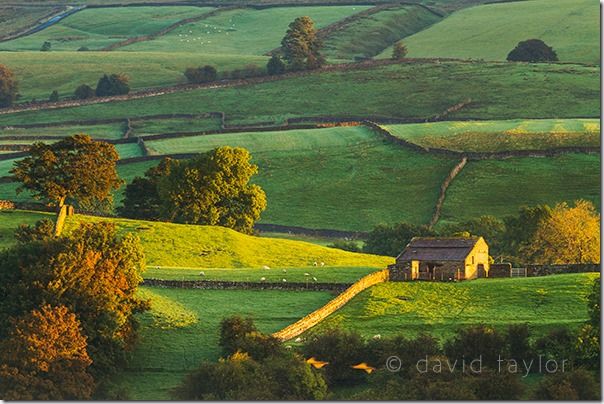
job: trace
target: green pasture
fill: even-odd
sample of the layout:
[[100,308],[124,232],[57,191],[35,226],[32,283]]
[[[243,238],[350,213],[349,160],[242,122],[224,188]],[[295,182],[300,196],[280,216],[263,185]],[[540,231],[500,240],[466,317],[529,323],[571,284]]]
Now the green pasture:
[[74,51],[48,52],[31,51],[17,52],[0,52],[0,63],[7,65],[14,73],[19,82],[20,101],[29,101],[33,98],[46,101],[53,90],[57,90],[61,98],[72,97],[76,88],[84,83],[94,88],[102,74],[123,73],[129,77],[131,88],[136,89],[167,86],[185,83],[184,72],[186,68],[212,64],[221,72],[233,70],[251,64],[264,68],[268,59],[266,56],[205,54],[184,52],[122,52],[118,51],[108,52],[78,52]]
[[128,46],[122,49],[129,51],[168,51],[230,55],[262,55],[271,50],[280,46],[280,42],[287,30],[288,25],[296,18],[302,16],[308,16],[312,18],[318,28],[328,25],[370,7],[366,6],[318,6],[316,7],[275,7],[260,9],[246,8],[223,11],[216,15],[203,20],[182,26],[163,36],[157,38],[152,41],[139,42]]
[[272,268],[268,269],[250,268],[240,268],[218,269],[180,268],[148,266],[144,274],[144,278],[175,280],[204,280],[250,282],[278,282],[282,283],[293,282],[312,284],[317,282],[322,283],[353,283],[362,277],[385,267],[321,267],[319,262],[317,266],[311,266],[299,268]]
[[399,40],[424,29],[428,26],[437,22],[442,18],[420,6],[403,5],[385,9],[371,15],[359,18],[330,34],[324,40],[324,55],[331,59],[352,60],[356,57],[365,58],[372,57]]
[[198,132],[221,129],[221,119],[214,117],[205,117],[190,118],[149,119],[141,120],[135,120],[131,121],[132,135],[136,136],[154,134],[181,132]]
[[2,2],[0,2],[0,36],[4,36],[10,34],[18,32],[31,26],[41,19],[60,11],[60,7],[47,6],[45,7],[30,6],[28,7],[2,6]]
[[125,122],[120,122],[104,124],[86,125],[53,126],[41,128],[36,127],[32,128],[22,128],[8,127],[0,128],[0,141],[6,136],[47,136],[66,137],[74,134],[85,133],[96,139],[117,139],[122,138],[125,131]]
[[590,200],[599,208],[601,203],[600,198],[601,187],[600,176],[600,155],[567,154],[556,157],[542,158],[528,157],[497,160],[470,161],[452,183],[447,191],[440,223],[463,221],[485,215],[493,215],[499,217],[516,214],[520,206],[529,206],[546,203],[551,206],[560,202],[572,202],[578,199]]
[[76,51],[81,47],[86,47],[92,50],[99,50],[113,43],[142,35],[147,35],[158,31],[182,19],[204,14],[212,10],[212,8],[204,7],[180,6],[170,6],[166,7],[118,7],[85,9],[69,16],[57,23],[36,33],[6,42],[0,43],[0,50],[26,50],[39,51],[44,41],[49,41],[52,47],[50,51]]
[[22,224],[32,225],[37,221],[45,218],[54,220],[55,216],[53,213],[10,210],[2,210],[0,213],[0,251],[5,248],[12,246],[15,242],[14,237],[14,231]]
[[127,143],[121,144],[114,145],[119,155],[120,159],[136,157],[139,157],[144,155],[142,150],[140,146],[136,143]]
[[158,154],[193,152],[201,152],[225,145],[243,147],[249,150],[259,167],[259,175],[252,180],[261,186],[267,194],[268,206],[260,222],[314,228],[367,231],[377,224],[404,221],[412,223],[425,223],[429,221],[438,196],[439,186],[455,163],[452,159],[420,154],[387,142],[370,129],[363,127],[336,127],[332,128],[273,132],[237,133],[170,139],[146,142],[147,147]]
[[238,315],[253,318],[257,327],[263,332],[268,333],[278,331],[328,302],[334,296],[326,292],[269,291],[170,289],[144,287],[140,289],[141,296],[151,300],[151,311],[140,315],[139,341],[127,369],[119,374],[116,379],[120,386],[126,389],[131,399],[155,400],[170,398],[169,391],[180,383],[185,374],[196,368],[202,360],[216,360],[220,357],[219,338],[219,324],[223,318],[233,315]]
[[[599,31],[599,3],[589,0],[532,0],[507,2],[477,6],[458,11],[436,24],[403,40],[409,51],[408,57],[436,57],[493,60],[505,60],[509,52],[521,41],[534,38],[541,39],[556,51],[560,61],[599,64],[600,60]],[[390,57],[392,51],[388,49],[382,53],[381,57]]]
[[544,150],[561,147],[600,146],[600,121],[596,119],[550,119],[530,120],[517,119],[500,121],[451,121],[417,124],[389,125],[383,127],[395,136],[426,148],[439,148],[457,151],[480,152],[495,152],[515,150]]
[[460,102],[471,99],[473,103],[448,117],[492,119],[600,117],[599,68],[574,65],[563,65],[500,63],[470,63],[449,62],[440,64],[424,63],[411,63],[335,72],[318,72],[304,76],[264,83],[237,87],[194,90],[141,99],[50,110],[28,111],[0,116],[0,126],[28,122],[58,122],[77,119],[132,118],[167,113],[204,113],[214,111],[225,111],[231,125],[241,120],[256,122],[263,121],[281,121],[287,117],[324,115],[357,116],[431,117]]
[[451,337],[457,328],[471,325],[488,324],[504,330],[510,324],[528,324],[534,335],[540,335],[557,326],[577,327],[588,319],[587,306],[587,296],[591,290],[593,280],[600,275],[596,273],[582,273],[526,278],[482,279],[457,283],[425,282],[391,282],[379,284],[364,291],[309,332],[315,332],[329,327],[338,326],[356,331],[368,338],[378,334],[382,336],[404,335],[413,336],[422,333],[428,333],[442,340]]
[[[329,237],[316,235],[306,234],[300,234],[284,232],[269,232],[261,231],[259,235],[262,237],[278,238],[282,238],[309,242],[320,245],[326,246],[335,242],[336,241],[351,241],[350,239],[339,237]],[[359,239],[353,239],[352,241],[356,243],[361,248],[363,244],[363,241]]]

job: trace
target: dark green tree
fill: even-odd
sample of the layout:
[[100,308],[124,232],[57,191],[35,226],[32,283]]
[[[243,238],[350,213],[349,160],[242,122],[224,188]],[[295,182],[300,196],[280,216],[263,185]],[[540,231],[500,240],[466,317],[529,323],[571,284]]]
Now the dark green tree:
[[363,251],[367,253],[381,255],[396,256],[400,253],[413,237],[435,236],[436,232],[433,231],[426,226],[420,226],[404,223],[392,225],[384,225],[386,224],[377,225],[368,235],[364,246]]
[[95,95],[99,97],[113,96],[118,95],[124,95],[130,92],[129,80],[127,76],[122,74],[113,74],[109,75],[105,74],[99,80],[95,91]]
[[53,90],[50,95],[49,98],[49,102],[55,102],[59,101],[59,94],[57,90]]
[[534,392],[532,399],[537,400],[563,400],[567,401],[586,400],[601,400],[600,389],[596,379],[592,373],[584,369],[578,369],[567,372],[558,372],[550,375],[546,375],[539,383]]
[[532,63],[543,62],[558,61],[557,55],[553,48],[545,44],[542,40],[536,39],[530,39],[528,40],[519,42],[515,48],[508,54],[507,59],[509,61],[532,62]]
[[322,41],[317,35],[313,20],[307,16],[297,18],[291,23],[281,43],[284,59],[288,62],[290,70],[296,70],[313,69],[321,67],[325,61],[320,52],[323,45]]
[[406,46],[401,42],[396,42],[393,47],[392,58],[394,60],[401,60],[405,58],[408,52]]
[[91,98],[95,96],[95,90],[87,84],[82,84],[75,89],[74,95],[77,99],[81,99],[82,100]]
[[198,68],[187,68],[184,74],[187,79],[188,83],[206,83],[215,81],[217,79],[218,75],[216,68],[210,65],[206,65]]
[[41,47],[40,51],[50,51],[52,46],[50,41],[45,41]]
[[277,55],[272,55],[271,59],[268,61],[267,66],[267,73],[270,75],[279,75],[285,73],[286,69],[286,66],[282,59]]
[[18,88],[16,79],[13,73],[9,68],[4,65],[0,65],[0,108],[6,107],[10,107],[14,102],[17,98],[18,92]]

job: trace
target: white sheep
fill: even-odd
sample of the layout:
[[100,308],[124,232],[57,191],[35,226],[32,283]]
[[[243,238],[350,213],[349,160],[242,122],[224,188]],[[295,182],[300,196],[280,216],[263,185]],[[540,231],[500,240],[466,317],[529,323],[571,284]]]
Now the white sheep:
[[323,263],[322,261],[320,264],[321,267],[324,267],[325,265],[324,261]]
[[316,261],[314,261],[313,264],[313,266],[317,267],[316,266],[318,265]]
[[285,269],[281,270],[284,272],[282,273],[287,273],[287,270]]
[[206,275],[204,271],[201,271],[199,274],[199,276],[205,276]]
[[262,282],[266,281],[266,278],[265,277],[261,277],[260,280]]
[[265,265],[262,267],[264,270],[268,270],[271,268],[269,266]]
[[377,340],[381,339],[381,335],[379,334],[377,334],[373,336],[374,341],[375,340]]
[[315,277],[312,278],[314,282],[317,282],[319,280]]
[[282,282],[286,282],[288,281],[284,278],[283,277]]

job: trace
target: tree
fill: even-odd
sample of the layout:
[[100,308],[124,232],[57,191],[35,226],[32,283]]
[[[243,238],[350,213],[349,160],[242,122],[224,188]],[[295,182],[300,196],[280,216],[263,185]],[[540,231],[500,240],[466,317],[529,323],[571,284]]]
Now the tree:
[[160,179],[164,176],[169,175],[173,160],[169,158],[165,158],[156,166],[151,168],[146,171],[144,177],[135,177],[131,183],[127,185],[124,195],[123,206],[117,209],[121,216],[130,218],[149,220],[156,220],[160,218],[160,213],[161,201],[158,192],[158,184]]
[[52,46],[50,41],[45,41],[41,47],[40,51],[50,51]]
[[14,75],[10,69],[4,65],[0,65],[0,108],[5,107],[10,107],[17,98],[18,87]]
[[53,90],[50,95],[49,98],[49,102],[55,102],[59,101],[59,94],[57,90]]
[[325,61],[320,52],[323,45],[317,34],[313,21],[310,17],[304,16],[296,18],[293,22],[289,24],[289,28],[281,42],[284,58],[288,63],[291,70],[297,70],[312,69],[320,67]]
[[539,223],[551,215],[551,208],[547,205],[538,205],[533,207],[521,207],[517,216],[508,217],[504,219],[505,229],[501,241],[501,249],[503,253],[509,256],[514,261],[526,262],[527,258],[525,254],[525,250],[528,245],[533,239]]
[[507,55],[507,60],[510,61],[533,62],[531,63],[541,62],[558,61],[557,55],[553,48],[545,44],[542,40],[536,39],[530,39],[528,40],[519,42],[515,48]]
[[94,388],[94,379],[87,370],[93,361],[88,357],[86,336],[82,335],[80,324],[74,313],[70,312],[67,307],[45,305],[19,318],[14,324],[7,339],[0,344],[0,395],[6,400],[87,400],[91,398]]
[[539,383],[533,395],[533,400],[601,400],[600,390],[597,381],[591,373],[583,369],[578,369],[568,372],[561,372],[545,376]]
[[119,238],[114,224],[100,222],[83,224],[69,235],[48,240],[37,240],[18,244],[0,253],[0,311],[0,339],[5,336],[10,324],[10,318],[23,316],[30,311],[47,304],[66,307],[78,317],[84,334],[88,340],[89,354],[93,359],[94,374],[107,372],[123,359],[124,352],[130,348],[135,340],[136,334],[134,314],[146,308],[146,304],[136,296],[136,291],[142,279],[141,274],[145,266],[143,252],[138,238],[130,234]]
[[487,215],[483,215],[476,219],[468,220],[468,221],[453,225],[445,226],[440,233],[452,236],[480,236],[484,238],[489,245],[489,249],[490,255],[495,256],[503,253],[501,244],[505,231],[505,223],[501,220],[493,216]]
[[426,226],[420,226],[404,223],[400,223],[392,226],[383,224],[376,226],[368,235],[362,251],[373,254],[393,256],[397,256],[413,237],[432,236],[437,234]]
[[121,74],[114,74],[108,75],[104,74],[99,80],[95,91],[95,95],[99,97],[111,96],[128,94],[130,90],[129,81],[128,76]]
[[68,137],[54,144],[34,143],[30,149],[30,155],[22,160],[16,161],[11,171],[15,179],[22,183],[16,191],[30,190],[35,198],[49,201],[61,207],[67,202],[85,203],[93,201],[112,201],[111,191],[119,188],[122,183],[118,176],[116,169],[116,163],[119,157],[114,145],[100,141],[95,141],[88,135],[81,134]]
[[159,180],[158,192],[161,202],[161,218],[178,223],[217,225],[231,228],[244,233],[251,233],[255,222],[259,219],[261,213],[266,207],[266,195],[260,187],[249,183],[252,176],[257,173],[257,166],[250,162],[251,157],[247,149],[224,146],[200,155],[190,160],[173,163],[169,174]]
[[79,86],[75,90],[74,94],[77,99],[81,99],[82,100],[91,98],[95,96],[95,90],[87,84],[83,84]]
[[210,65],[206,65],[198,68],[187,68],[184,74],[187,79],[188,83],[203,83],[212,82],[217,79],[217,72],[216,68]]
[[16,241],[21,243],[25,243],[35,241],[43,241],[53,239],[55,234],[54,229],[55,225],[54,222],[48,219],[44,219],[37,221],[33,227],[25,224],[21,224],[17,229],[14,236]]
[[234,354],[239,348],[241,339],[242,340],[247,334],[258,331],[257,330],[251,318],[245,318],[238,316],[231,316],[222,320],[220,326],[220,335],[219,344],[222,348],[224,356],[228,356]]
[[533,238],[526,249],[526,253],[532,262],[547,264],[585,263],[600,263],[600,216],[592,203],[584,200],[577,200],[572,208],[565,203],[557,204],[552,211],[550,216],[539,222]]
[[392,59],[395,60],[401,60],[405,58],[408,52],[406,47],[402,42],[398,42],[394,44],[392,55]]
[[282,59],[277,55],[272,55],[271,59],[268,61],[267,66],[267,73],[270,75],[279,75],[285,73],[286,67],[286,66]]
[[601,280],[599,276],[593,281],[592,290],[588,297],[588,307],[589,319],[579,331],[575,347],[577,352],[578,358],[581,364],[599,372],[600,364],[600,350],[601,328],[600,322],[601,306]]

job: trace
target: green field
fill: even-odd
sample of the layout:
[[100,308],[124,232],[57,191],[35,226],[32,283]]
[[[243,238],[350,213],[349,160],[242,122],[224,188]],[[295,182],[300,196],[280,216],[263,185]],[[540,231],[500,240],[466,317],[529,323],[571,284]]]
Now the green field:
[[281,268],[259,269],[245,268],[211,269],[187,268],[180,268],[149,266],[144,274],[144,278],[166,279],[171,280],[213,280],[247,282],[283,282],[283,278],[288,282],[300,282],[310,284],[317,282],[322,283],[352,283],[364,276],[383,268],[369,267],[322,267],[318,266],[313,266],[298,268]]
[[[505,60],[508,54],[519,41],[535,38],[543,40],[557,52],[560,61],[599,64],[600,60],[599,43],[599,10],[598,3],[590,0],[533,0],[484,5],[465,9],[452,14],[441,22],[404,40],[409,52],[408,57],[436,57],[493,60]],[[380,57],[390,57],[392,50],[386,50]]]
[[411,336],[426,332],[442,340],[450,337],[458,327],[480,324],[487,324],[505,329],[509,324],[529,324],[535,336],[557,326],[567,326],[575,328],[588,319],[586,298],[591,290],[593,280],[600,275],[596,273],[578,274],[554,275],[545,277],[500,279],[482,279],[457,283],[423,282],[390,282],[377,285],[361,293],[346,305],[317,326],[312,331],[338,326],[356,331],[366,337],[375,335],[388,336],[400,334]]
[[[337,72],[320,72],[290,79],[238,87],[194,90],[141,99],[60,109],[22,112],[0,116],[0,126],[28,122],[57,122],[76,119],[130,118],[165,113],[200,113],[223,110],[232,124],[239,120],[254,121],[280,121],[291,116],[313,116],[331,114],[346,116],[373,115],[403,117],[429,117],[441,113],[451,106],[470,98],[473,103],[452,115],[448,119],[462,118],[501,119],[568,117],[600,117],[599,68],[567,65],[542,65],[470,63],[451,62],[438,64],[413,63]],[[551,94],[565,94],[561,98]]]
[[211,55],[199,53],[175,52],[81,52],[69,51],[53,52],[26,51],[22,52],[0,52],[0,62],[11,68],[19,81],[21,97],[19,101],[29,101],[33,98],[45,101],[53,90],[57,90],[61,98],[71,97],[78,85],[87,84],[94,88],[99,78],[105,73],[125,73],[130,79],[130,84],[133,89],[167,86],[185,83],[184,72],[186,68],[212,64],[221,72],[233,70],[251,64],[264,68],[268,59],[266,56],[241,55]]
[[322,6],[317,7],[274,7],[263,9],[257,9],[247,8],[224,11],[216,15],[195,23],[184,25],[173,31],[152,41],[139,42],[122,48],[127,51],[151,51],[186,52],[208,54],[235,55],[262,55],[271,50],[280,46],[280,42],[287,30],[288,24],[298,17],[303,16],[308,16],[312,18],[317,28],[331,24],[349,15],[357,13],[369,7],[365,6]]
[[146,142],[147,147],[159,154],[205,151],[224,145],[244,147],[250,151],[259,168],[259,175],[253,180],[267,192],[268,204],[267,210],[263,213],[261,222],[306,227],[365,231],[380,223],[404,221],[412,223],[424,223],[429,221],[438,196],[439,186],[455,163],[452,159],[419,154],[387,142],[366,127],[337,127],[322,129],[285,131],[281,132],[239,133],[171,139]]
[[352,60],[356,57],[366,58],[375,56],[384,49],[401,39],[415,33],[440,20],[439,16],[421,7],[405,5],[391,7],[370,15],[359,18],[330,34],[324,40],[324,55],[329,59]]
[[268,333],[277,331],[323,305],[333,297],[330,293],[322,292],[217,290],[201,290],[167,289],[143,287],[140,294],[151,299],[152,310],[140,316],[139,342],[129,365],[130,371],[126,370],[116,377],[116,381],[127,390],[131,399],[141,399],[148,400],[169,399],[169,390],[179,384],[185,374],[197,367],[201,360],[217,360],[220,354],[218,343],[220,321],[225,317],[232,315],[251,316],[261,331]]
[[85,133],[96,139],[117,139],[122,138],[125,131],[125,122],[117,122],[108,124],[88,125],[54,126],[42,128],[9,128],[11,127],[0,128],[0,140],[6,136],[26,136],[30,137],[41,136],[49,136],[64,137],[80,133]]
[[132,135],[136,136],[150,134],[155,134],[181,132],[193,132],[200,131],[217,130],[221,128],[221,123],[219,118],[209,117],[200,117],[196,118],[182,118],[160,119],[138,120],[131,121]]
[[37,33],[6,42],[0,43],[0,50],[30,50],[39,51],[45,41],[51,42],[51,51],[76,51],[81,47],[86,47],[92,50],[99,50],[115,42],[142,35],[147,35],[158,31],[182,19],[204,14],[213,9],[206,7],[173,6],[171,7],[125,7],[84,9]]
[[395,136],[426,148],[441,148],[455,151],[480,152],[495,152],[515,150],[545,150],[553,148],[583,146],[600,147],[600,121],[595,119],[559,119],[517,120],[499,121],[453,121],[418,124],[392,125],[383,126]]
[[559,202],[571,202],[577,199],[586,199],[594,202],[599,210],[601,202],[600,197],[601,187],[599,155],[567,154],[556,157],[546,158],[516,158],[504,160],[470,161],[452,183],[447,192],[441,218],[441,222],[456,222],[476,218],[482,215],[493,215],[499,217],[517,214],[519,206],[529,206],[546,203],[552,206]]

